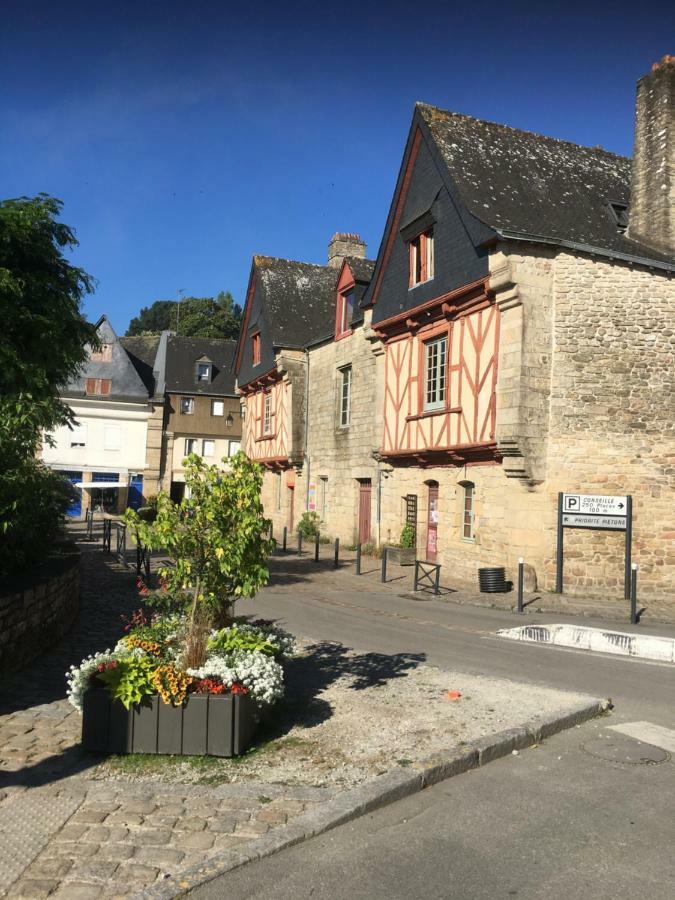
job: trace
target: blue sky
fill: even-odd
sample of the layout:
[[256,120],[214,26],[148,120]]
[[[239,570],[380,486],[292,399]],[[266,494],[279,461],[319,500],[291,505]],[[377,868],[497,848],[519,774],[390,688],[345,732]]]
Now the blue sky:
[[415,100],[422,100],[453,110],[626,154],[631,153],[635,81],[663,54],[674,52],[675,8],[671,3],[555,3],[427,2],[351,3],[265,2],[142,0],[106,4],[3,0],[0,31],[0,198],[48,192],[64,201],[63,220],[75,228],[81,244],[73,258],[97,279],[99,285],[84,307],[91,320],[106,311],[120,334],[142,306],[185,293],[201,296],[228,289],[242,301],[253,252],[323,263],[329,238],[335,230],[358,231],[376,255]]

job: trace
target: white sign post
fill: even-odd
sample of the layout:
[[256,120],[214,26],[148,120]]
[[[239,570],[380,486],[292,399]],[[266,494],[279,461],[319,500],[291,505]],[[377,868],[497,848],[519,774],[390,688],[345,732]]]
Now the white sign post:
[[632,516],[632,497],[627,495],[591,495],[561,492],[558,496],[558,522],[556,592],[562,594],[564,550],[564,528],[573,528],[618,531],[625,531],[625,554],[624,593],[626,599],[630,599],[631,570]]

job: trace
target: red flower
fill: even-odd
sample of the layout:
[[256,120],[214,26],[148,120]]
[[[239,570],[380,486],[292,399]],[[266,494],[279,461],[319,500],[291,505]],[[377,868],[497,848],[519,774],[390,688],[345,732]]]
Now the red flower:
[[231,688],[231,693],[234,695],[238,694],[245,695],[249,693],[248,689],[243,684],[235,682]]

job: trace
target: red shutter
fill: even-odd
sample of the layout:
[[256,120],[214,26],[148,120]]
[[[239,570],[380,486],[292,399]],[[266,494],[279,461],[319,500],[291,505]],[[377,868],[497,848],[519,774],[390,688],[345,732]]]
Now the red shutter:
[[427,245],[427,234],[421,234],[419,242],[420,266],[420,282],[423,282],[427,280],[427,254],[428,250]]
[[415,246],[413,241],[409,241],[409,287],[413,287],[415,284],[414,277],[415,279]]
[[100,379],[100,395],[109,395],[111,392],[111,379]]
[[92,395],[96,393],[96,379],[92,378],[86,378],[86,384],[85,393],[88,395]]

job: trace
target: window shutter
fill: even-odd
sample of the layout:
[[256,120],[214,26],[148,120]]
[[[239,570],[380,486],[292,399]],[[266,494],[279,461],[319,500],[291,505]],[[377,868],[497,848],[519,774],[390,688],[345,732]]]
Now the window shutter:
[[111,379],[100,379],[100,395],[109,395],[111,392]]
[[87,378],[86,381],[85,393],[88,395],[92,395],[96,393],[96,379],[92,378]]

